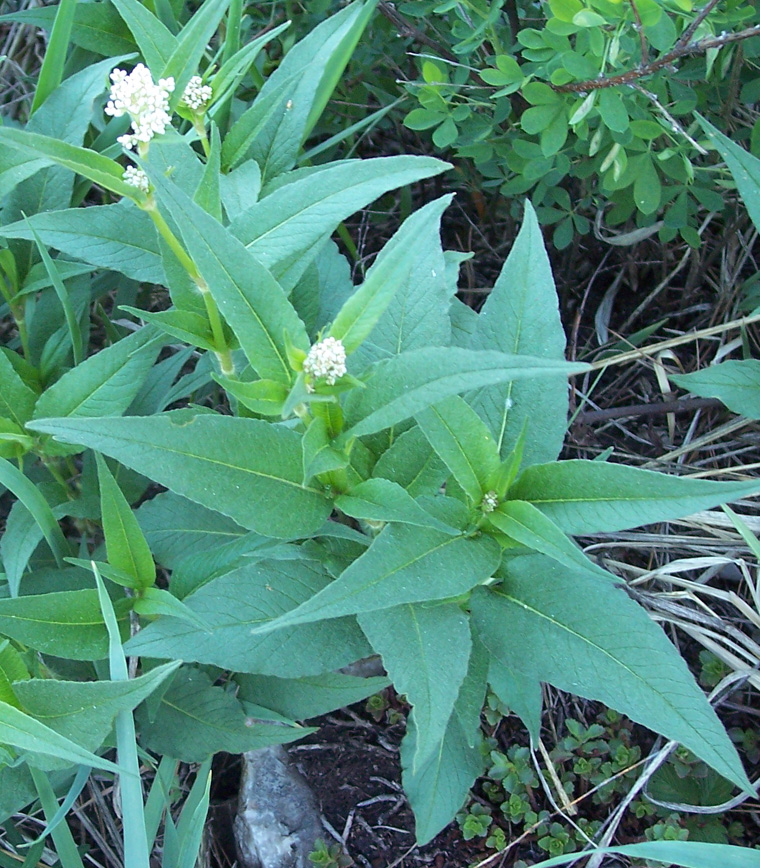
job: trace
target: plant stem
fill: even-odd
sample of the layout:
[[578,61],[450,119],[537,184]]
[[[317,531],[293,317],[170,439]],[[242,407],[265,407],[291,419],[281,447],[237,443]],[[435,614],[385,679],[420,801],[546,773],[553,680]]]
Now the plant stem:
[[192,123],[201,143],[206,159],[210,156],[211,151],[209,142],[202,116],[194,114]]

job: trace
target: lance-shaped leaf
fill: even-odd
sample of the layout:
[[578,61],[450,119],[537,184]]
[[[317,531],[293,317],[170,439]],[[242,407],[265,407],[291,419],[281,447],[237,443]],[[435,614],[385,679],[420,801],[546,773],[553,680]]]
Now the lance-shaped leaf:
[[725,777],[745,789],[751,788],[733,744],[687,667],[658,625],[622,590],[556,564],[541,555],[516,558],[506,565],[503,586],[492,590],[478,589],[471,598],[472,609],[480,637],[513,669],[589,699],[601,701],[634,720],[683,744]]
[[0,381],[2,385],[0,392],[0,415],[15,422],[20,428],[31,418],[37,397],[36,393],[28,386],[17,372],[9,358],[4,354],[0,352]]
[[401,434],[379,458],[372,471],[373,477],[389,479],[404,487],[413,498],[422,495],[432,495],[438,492],[448,473],[447,469],[432,448],[419,427],[415,426]]
[[[565,338],[559,315],[557,297],[549,261],[545,251],[540,227],[530,202],[526,201],[524,222],[507,260],[475,323],[475,330],[469,344],[471,349],[488,350],[560,360],[564,358]],[[554,460],[561,449],[567,425],[568,386],[561,375],[538,380],[518,381],[485,387],[468,396],[468,400],[491,429],[502,458],[506,458],[517,440],[527,419],[527,436],[523,459],[526,464]]]
[[40,397],[35,408],[35,418],[47,416],[92,417],[115,416],[125,412],[139,391],[161,348],[160,334],[152,327],[146,327],[134,333],[88,358],[84,362],[68,371]]
[[451,528],[429,513],[403,488],[391,480],[379,478],[364,481],[353,487],[349,493],[339,496],[334,503],[336,507],[352,517],[370,521],[397,522],[435,529],[450,534],[459,534],[458,530]]
[[453,396],[417,414],[417,422],[432,446],[449,468],[457,481],[473,502],[479,504],[483,496],[494,483],[500,464],[498,449],[486,425],[473,409],[460,396]]
[[475,387],[533,377],[543,379],[558,375],[567,376],[585,371],[587,365],[523,356],[515,356],[493,351],[477,351],[451,347],[432,347],[407,352],[376,364],[369,369],[365,388],[348,393],[345,404],[346,421],[350,428],[347,436],[360,436],[382,430],[419,413],[426,408],[450,396]]
[[341,341],[349,354],[358,348],[368,336],[390,303],[395,293],[408,277],[417,260],[417,245],[428,241],[432,230],[437,238],[440,215],[450,203],[452,196],[448,195],[430,203],[410,216],[383,249],[368,273],[362,286],[349,297],[337,315],[329,331],[329,335]]
[[311,250],[316,253],[316,245],[322,242],[325,234],[333,232],[340,222],[388,191],[440,173],[450,166],[430,157],[399,156],[359,160],[350,160],[319,167],[318,171],[309,170],[292,173],[295,177],[241,214],[230,226],[230,231],[240,239],[265,267],[277,274],[277,266]]
[[418,768],[414,768],[414,758],[416,754],[416,741],[419,737],[413,713],[408,718],[408,730],[401,749],[404,789],[415,815],[417,843],[421,845],[428,842],[450,822],[463,804],[475,779],[482,773],[484,763],[479,745],[471,746],[456,714],[450,718],[445,735],[430,758]]
[[165,25],[144,5],[137,0],[113,0],[113,4],[132,33],[146,64],[157,78],[177,46],[177,39]]
[[217,305],[237,337],[249,361],[260,377],[290,384],[294,376],[288,360],[286,335],[293,346],[308,352],[310,344],[304,325],[277,282],[240,241],[171,182],[159,174],[152,172],[151,177],[159,198],[179,226],[189,253],[204,279]]
[[117,483],[100,454],[96,453],[97,466],[101,500],[101,512],[107,555],[110,565],[125,572],[135,580],[134,588],[145,589],[153,585],[156,575],[155,567],[149,547],[135,516]]
[[116,715],[122,711],[130,711],[135,708],[165,681],[181,664],[177,661],[156,667],[143,675],[127,681],[110,681],[76,682],[51,679],[32,679],[18,682],[14,688],[24,710],[53,730],[88,750],[94,751],[99,748],[111,730]]
[[308,536],[321,525],[330,513],[331,503],[319,490],[301,485],[301,437],[294,431],[257,420],[180,411],[153,416],[98,419],[51,419],[34,421],[34,428],[64,441],[96,449],[187,498],[229,516],[241,525],[271,536],[288,537]]
[[123,167],[113,160],[97,152],[70,144],[53,137],[5,126],[0,128],[0,143],[40,157],[64,167],[104,187],[117,195],[135,199],[139,194],[135,187],[129,185],[123,179]]
[[509,498],[531,502],[566,532],[575,535],[600,532],[611,532],[655,522],[678,518],[760,491],[760,480],[721,482],[672,476],[622,465],[586,460],[570,460],[526,468],[509,491]]
[[147,214],[128,199],[112,205],[102,205],[95,208],[76,208],[35,214],[26,219],[1,227],[0,232],[4,237],[33,240],[36,234],[44,244],[97,267],[118,271],[135,280],[157,283],[164,282],[164,274],[155,227]]
[[187,667],[180,671],[162,698],[155,716],[149,716],[145,708],[138,714],[141,742],[156,753],[174,756],[185,762],[201,762],[214,753],[221,751],[237,754],[271,745],[289,742],[311,733],[315,729],[292,726],[276,726],[266,723],[256,723],[247,716],[239,700],[221,687],[214,687],[210,678],[206,673]]
[[416,771],[431,758],[443,738],[461,686],[467,672],[471,646],[468,618],[456,602],[439,604],[408,604],[358,616],[359,624],[376,652],[380,653],[385,668],[399,693],[405,694],[414,708],[417,735],[411,767]]
[[374,541],[370,548],[329,585],[302,605],[269,624],[257,628],[255,632],[268,632],[281,627],[389,608],[402,603],[420,602],[458,596],[490,577],[498,566],[500,555],[499,546],[488,536],[474,539],[446,534],[436,530],[397,524],[387,526]]
[[719,399],[732,411],[752,419],[760,419],[760,360],[752,359],[726,361],[686,375],[670,375],[669,379],[677,385],[697,395]]
[[273,621],[325,587],[332,579],[319,565],[294,555],[292,560],[271,559],[248,563],[206,583],[184,599],[185,605],[203,621],[209,631],[203,634],[194,626],[175,618],[163,617],[149,625],[127,643],[126,652],[164,659],[181,659],[219,666],[225,669],[284,677],[298,677],[332,671],[372,653],[370,648],[353,618],[280,630],[267,635],[256,635],[256,628]]
[[614,575],[599,567],[589,559],[582,552],[553,521],[532,504],[524,501],[511,500],[503,503],[493,512],[488,515],[488,521],[512,539],[524,546],[546,555],[555,560],[570,567],[583,570],[604,579],[617,580]]
[[[707,843],[692,841],[649,841],[637,844],[593,849],[593,853],[629,856],[633,859],[643,859],[663,863],[663,868],[668,865],[676,865],[685,868],[714,868],[718,866],[725,868],[755,868],[757,861],[756,851],[750,848],[716,843]],[[553,858],[535,864],[533,868],[555,868],[578,860],[577,852]]]

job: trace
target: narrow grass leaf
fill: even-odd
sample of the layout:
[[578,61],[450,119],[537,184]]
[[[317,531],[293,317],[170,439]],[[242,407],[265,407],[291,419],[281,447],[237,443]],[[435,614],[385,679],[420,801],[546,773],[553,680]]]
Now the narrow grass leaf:
[[38,76],[37,84],[30,112],[31,115],[36,111],[49,95],[53,91],[60,85],[63,75],[77,3],[76,0],[60,0],[42,64]]
[[[650,841],[631,845],[590,849],[589,854],[606,854],[628,856],[634,859],[645,859],[663,863],[665,866],[674,865],[693,868],[757,868],[757,851],[751,848],[717,843],[709,843],[689,841]],[[580,855],[576,852],[536,863],[534,868],[551,868],[577,861]]]

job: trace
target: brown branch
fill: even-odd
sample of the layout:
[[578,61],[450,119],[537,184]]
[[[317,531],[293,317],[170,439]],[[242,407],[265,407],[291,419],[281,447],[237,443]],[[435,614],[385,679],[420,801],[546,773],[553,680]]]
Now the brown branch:
[[629,84],[671,65],[676,60],[689,55],[702,54],[713,48],[721,48],[726,45],[756,36],[760,36],[760,23],[750,28],[734,33],[724,33],[714,37],[707,37],[685,45],[676,44],[673,49],[665,55],[647,64],[614,76],[604,77],[561,85],[550,85],[556,92],[585,93],[594,90]]
[[433,49],[444,59],[456,62],[458,58],[441,44],[432,39],[425,33],[408,22],[406,18],[397,11],[394,3],[383,0],[378,5],[379,11],[393,24],[400,36],[413,38],[417,42]]
[[683,32],[676,43],[676,47],[684,46],[690,43],[693,36],[701,24],[714,8],[720,0],[710,0],[697,14],[695,18],[687,28]]
[[649,63],[648,49],[644,30],[642,22],[635,0],[629,0],[630,5],[635,19],[635,28],[638,32],[641,46],[641,64],[645,65]]
[[724,404],[717,399],[707,398],[688,398],[679,400],[665,401],[592,411],[580,412],[574,421],[585,425],[621,418],[660,415],[671,413],[685,413],[700,409],[724,408]]

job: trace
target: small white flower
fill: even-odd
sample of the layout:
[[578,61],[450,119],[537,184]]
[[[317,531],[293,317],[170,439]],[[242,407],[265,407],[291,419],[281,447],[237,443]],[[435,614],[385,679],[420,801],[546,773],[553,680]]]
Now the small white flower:
[[202,84],[202,77],[195,75],[189,81],[183,93],[182,100],[188,107],[195,111],[204,108],[212,98],[213,94],[211,86]]
[[132,133],[118,137],[118,142],[128,149],[136,147],[139,142],[148,143],[154,135],[163,133],[171,120],[169,113],[169,94],[174,90],[175,84],[173,78],[160,79],[158,84],[154,83],[150,72],[141,62],[128,74],[123,69],[115,69],[110,76],[112,83],[110,98],[105,108],[105,113],[111,116],[120,117],[126,114],[131,118]]
[[147,194],[150,188],[150,183],[148,177],[144,171],[134,166],[128,166],[123,173],[123,180],[128,184],[138,189]]
[[499,506],[499,498],[495,491],[491,490],[484,494],[481,504],[481,509],[483,513],[491,513]]
[[303,367],[304,372],[316,379],[323,378],[328,385],[334,385],[339,378],[346,374],[346,351],[341,341],[332,337],[328,337],[312,346],[304,362]]

